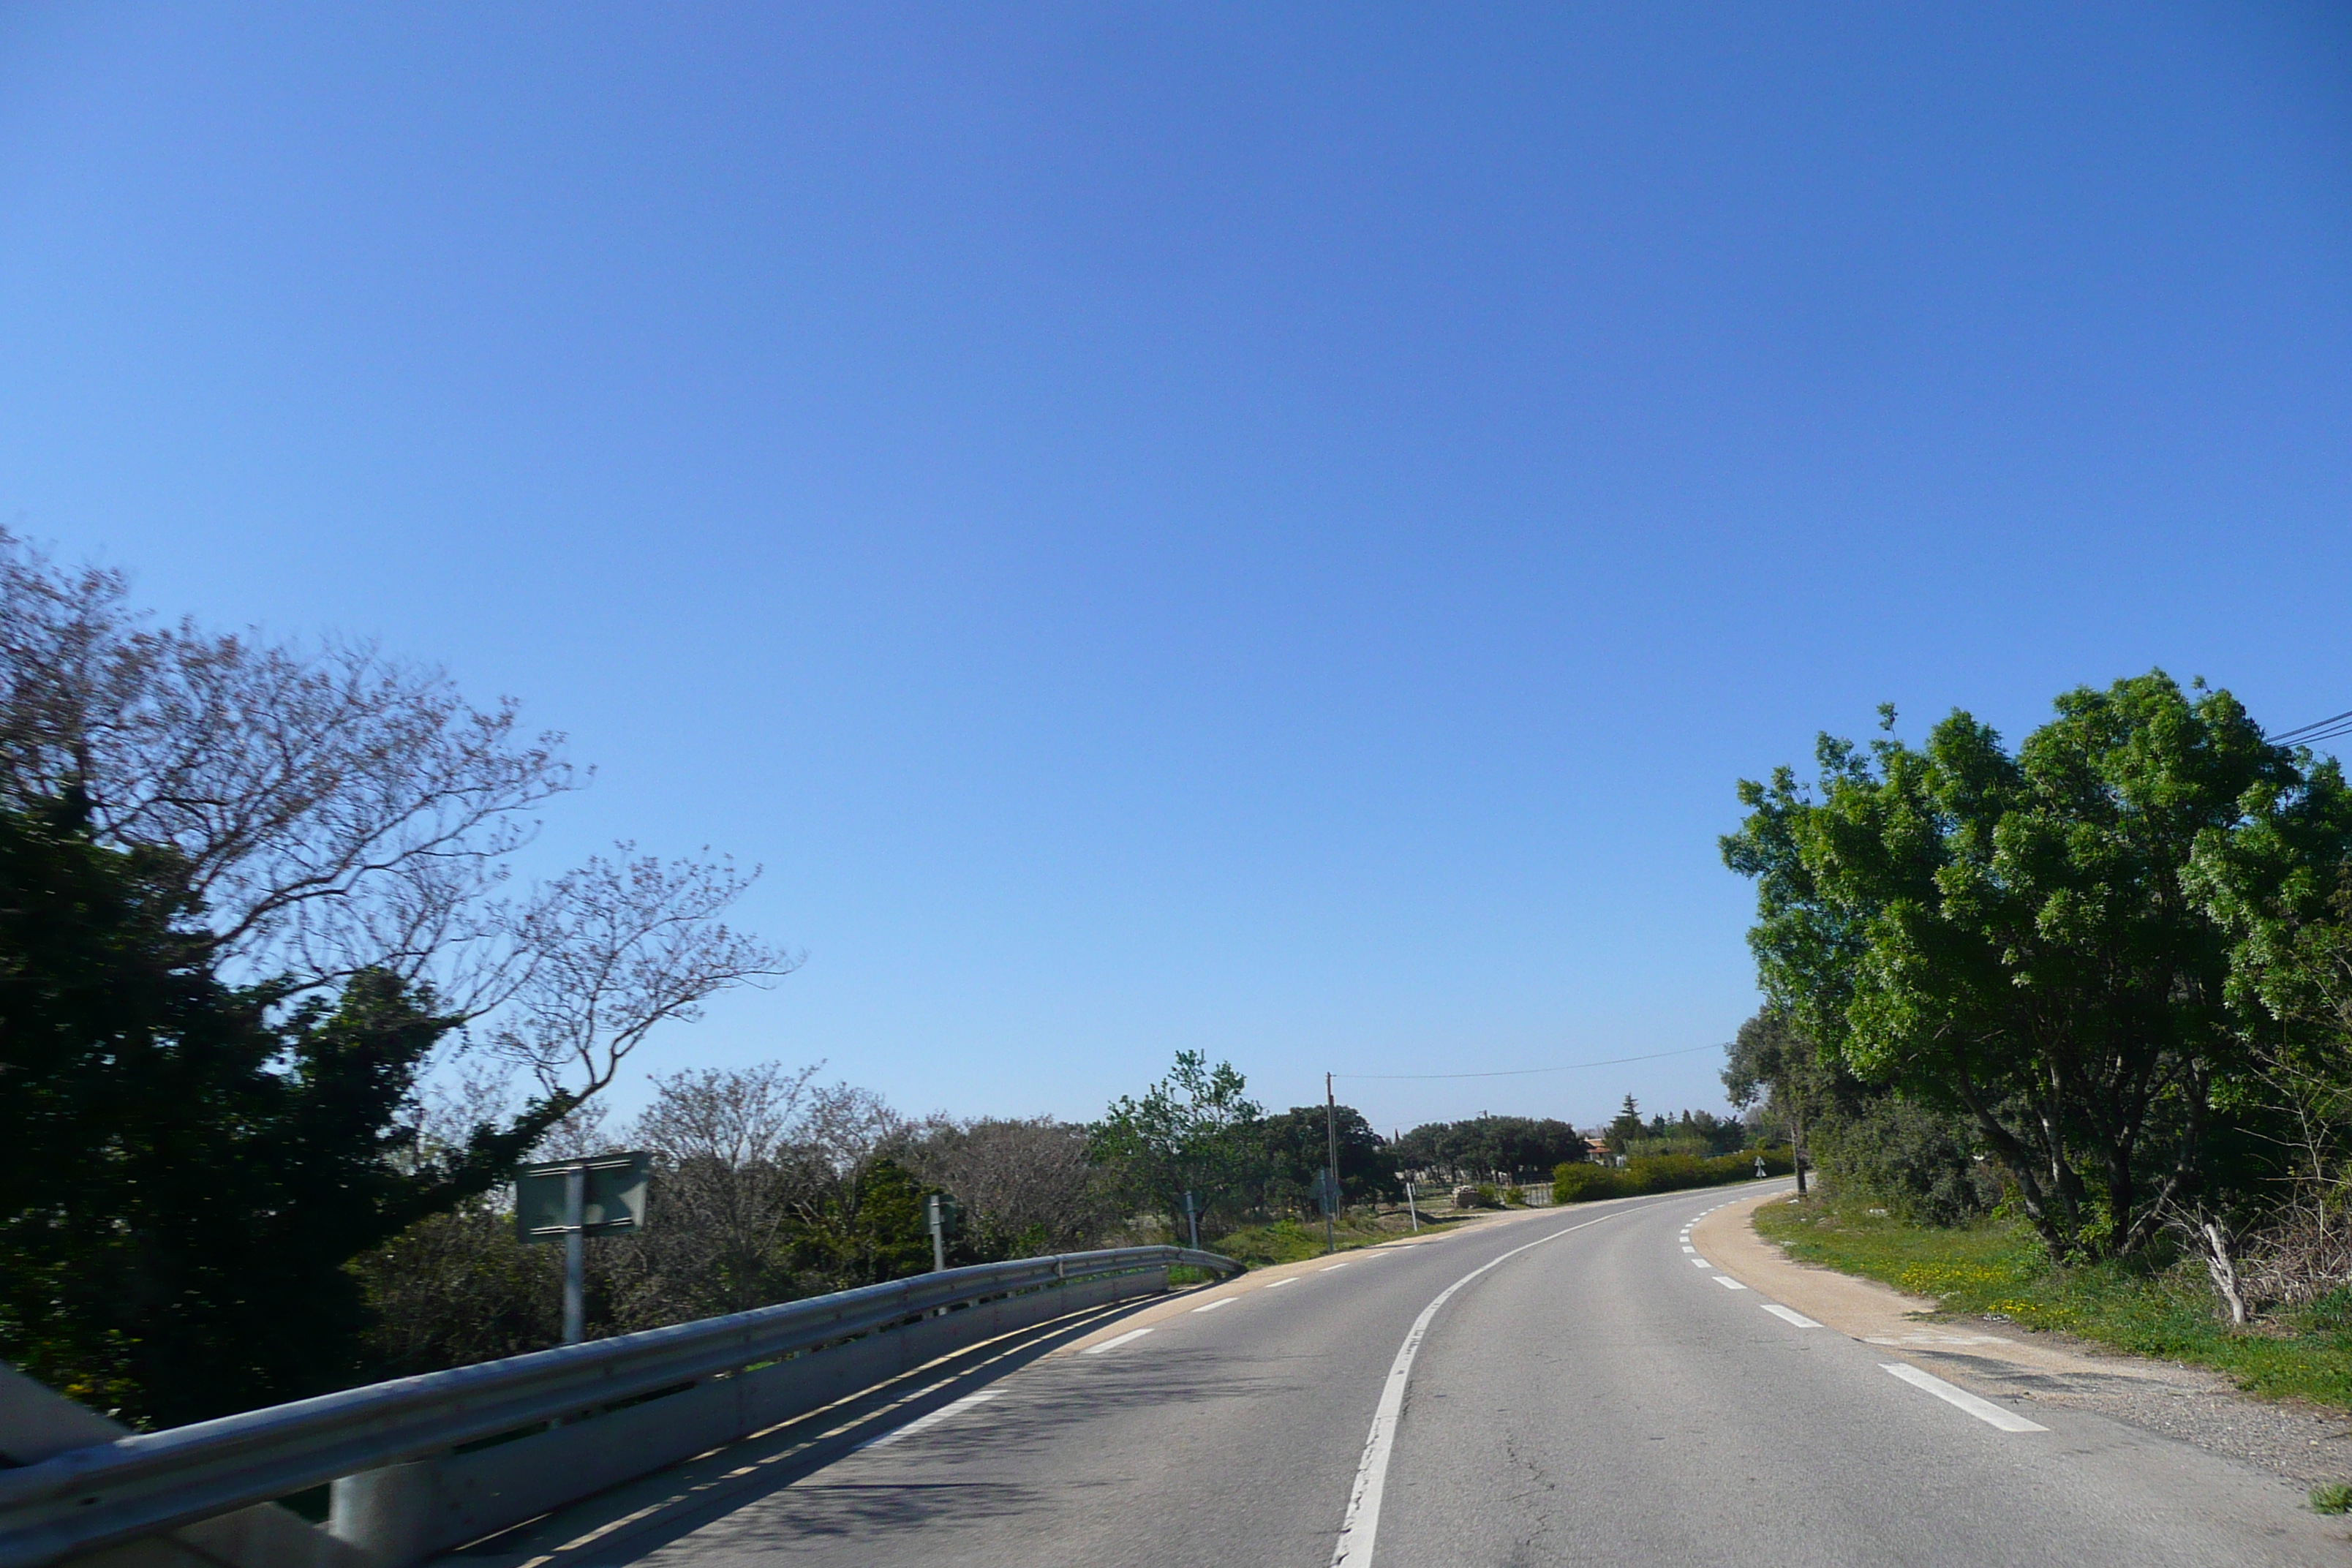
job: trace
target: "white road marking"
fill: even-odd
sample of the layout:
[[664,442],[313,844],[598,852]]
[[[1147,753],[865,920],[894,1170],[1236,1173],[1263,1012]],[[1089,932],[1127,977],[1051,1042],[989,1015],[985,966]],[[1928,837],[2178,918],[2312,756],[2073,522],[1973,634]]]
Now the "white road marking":
[[1099,1354],[1134,1341],[1152,1331],[1152,1328],[1147,1327],[1134,1330],[1088,1348],[1081,1353],[1091,1355]]
[[1744,1290],[1748,1289],[1745,1285],[1727,1276],[1717,1275],[1714,1277],[1717,1283],[1733,1290]]
[[1694,1247],[1687,1245],[1681,1246],[1681,1251],[1685,1254],[1696,1255],[1696,1250]]
[[2000,1430],[2013,1433],[2044,1431],[2048,1428],[2011,1412],[1914,1366],[1903,1363],[1882,1363],[1882,1369],[1913,1385],[1922,1389]]
[[962,1397],[887,1433],[856,1446],[859,1450],[889,1445],[903,1437],[919,1433],[945,1420],[967,1408],[998,1397],[1000,1390],[984,1390]]
[[1633,1211],[1625,1208],[1567,1227],[1502,1254],[1454,1281],[1426,1306],[1413,1322],[1391,1366],[1378,1405],[1334,1551],[1331,1568],[1371,1568],[1386,1473],[1409,1375],[1425,1334],[1437,1311],[1463,1287],[1510,1258],[1563,1236]]
[[1269,1283],[1265,1289],[1276,1289],[1298,1282],[1297,1277],[1292,1277]]
[[1776,1303],[1762,1303],[1762,1310],[1801,1329],[1820,1328],[1821,1324],[1790,1308]]
[[1194,1314],[1209,1312],[1234,1304],[1236,1298],[1228,1297],[1218,1300],[1192,1310]]
[[1694,1256],[1691,1259],[1695,1267],[1704,1269],[1710,1268],[1714,1266],[1703,1258]]
[[1325,1267],[1318,1271],[1327,1272],[1349,1266],[1346,1260]]
[[1984,1334],[1957,1335],[1940,1332],[1917,1331],[1897,1337],[1865,1336],[1864,1342],[1891,1347],[1923,1346],[1956,1346],[1986,1343],[2009,1343],[2012,1342],[1997,1335]]

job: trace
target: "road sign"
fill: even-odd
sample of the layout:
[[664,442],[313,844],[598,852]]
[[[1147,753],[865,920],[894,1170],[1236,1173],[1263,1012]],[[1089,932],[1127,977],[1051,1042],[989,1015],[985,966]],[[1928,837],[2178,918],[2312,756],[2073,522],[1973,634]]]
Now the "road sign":
[[644,1229],[651,1156],[642,1152],[524,1166],[516,1173],[518,1238],[525,1243],[562,1240],[565,1246],[562,1314],[563,1343],[577,1343],[584,1335],[584,1238],[591,1234],[633,1233]]
[[516,1219],[518,1238],[526,1243],[559,1241],[572,1232],[573,1223],[567,1216],[567,1183],[573,1172],[581,1172],[584,1178],[578,1233],[586,1236],[639,1232],[644,1229],[652,1155],[642,1152],[524,1166],[517,1173]]

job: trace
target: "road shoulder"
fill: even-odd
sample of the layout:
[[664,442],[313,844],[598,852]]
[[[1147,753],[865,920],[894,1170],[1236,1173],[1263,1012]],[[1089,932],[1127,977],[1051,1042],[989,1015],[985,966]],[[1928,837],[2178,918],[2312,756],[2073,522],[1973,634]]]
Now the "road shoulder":
[[1763,1204],[1787,1201],[1787,1188],[1779,1187],[1727,1203],[1694,1225],[1691,1243],[1725,1274],[1840,1332],[1922,1365],[1986,1398],[2030,1408],[2033,1404],[2084,1409],[2247,1463],[2305,1485],[2343,1480],[2352,1473],[2352,1419],[2314,1407],[2247,1396],[2218,1373],[2113,1352],[2055,1334],[1937,1317],[1935,1301],[1905,1294],[1874,1281],[1791,1260],[1753,1229],[1752,1215]]

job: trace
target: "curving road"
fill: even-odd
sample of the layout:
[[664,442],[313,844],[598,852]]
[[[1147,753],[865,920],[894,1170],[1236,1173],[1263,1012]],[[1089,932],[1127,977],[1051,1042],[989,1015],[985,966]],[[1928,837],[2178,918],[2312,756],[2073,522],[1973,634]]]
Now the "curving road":
[[1703,1564],[2239,1564],[2352,1563],[2342,1531],[2273,1477],[2084,1411],[2035,1409],[2032,1420],[1934,1377],[1891,1350],[1847,1339],[1735,1282],[1690,1248],[1689,1224],[1727,1200],[1720,1191],[1532,1213],[1430,1240],[1281,1270],[976,1352],[898,1387],[612,1495],[464,1554],[474,1568],[731,1568],[735,1565],[1087,1564],[1422,1568],[1582,1563]]

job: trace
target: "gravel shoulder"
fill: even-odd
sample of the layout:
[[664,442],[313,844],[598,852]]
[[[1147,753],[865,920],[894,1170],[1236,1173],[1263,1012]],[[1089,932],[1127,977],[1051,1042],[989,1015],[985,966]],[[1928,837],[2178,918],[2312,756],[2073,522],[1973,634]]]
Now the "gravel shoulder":
[[2305,1486],[2352,1479],[2352,1418],[2300,1404],[2253,1398],[2214,1372],[2121,1353],[2054,1333],[1939,1314],[1936,1303],[1864,1279],[1792,1261],[1753,1229],[1752,1215],[1765,1203],[1786,1201],[1786,1188],[1775,1188],[1732,1203],[1708,1215],[1693,1228],[1692,1242],[1724,1272],[1839,1331],[1919,1363],[1987,1398],[2028,1407],[2035,1404],[2086,1410],[2263,1469]]

